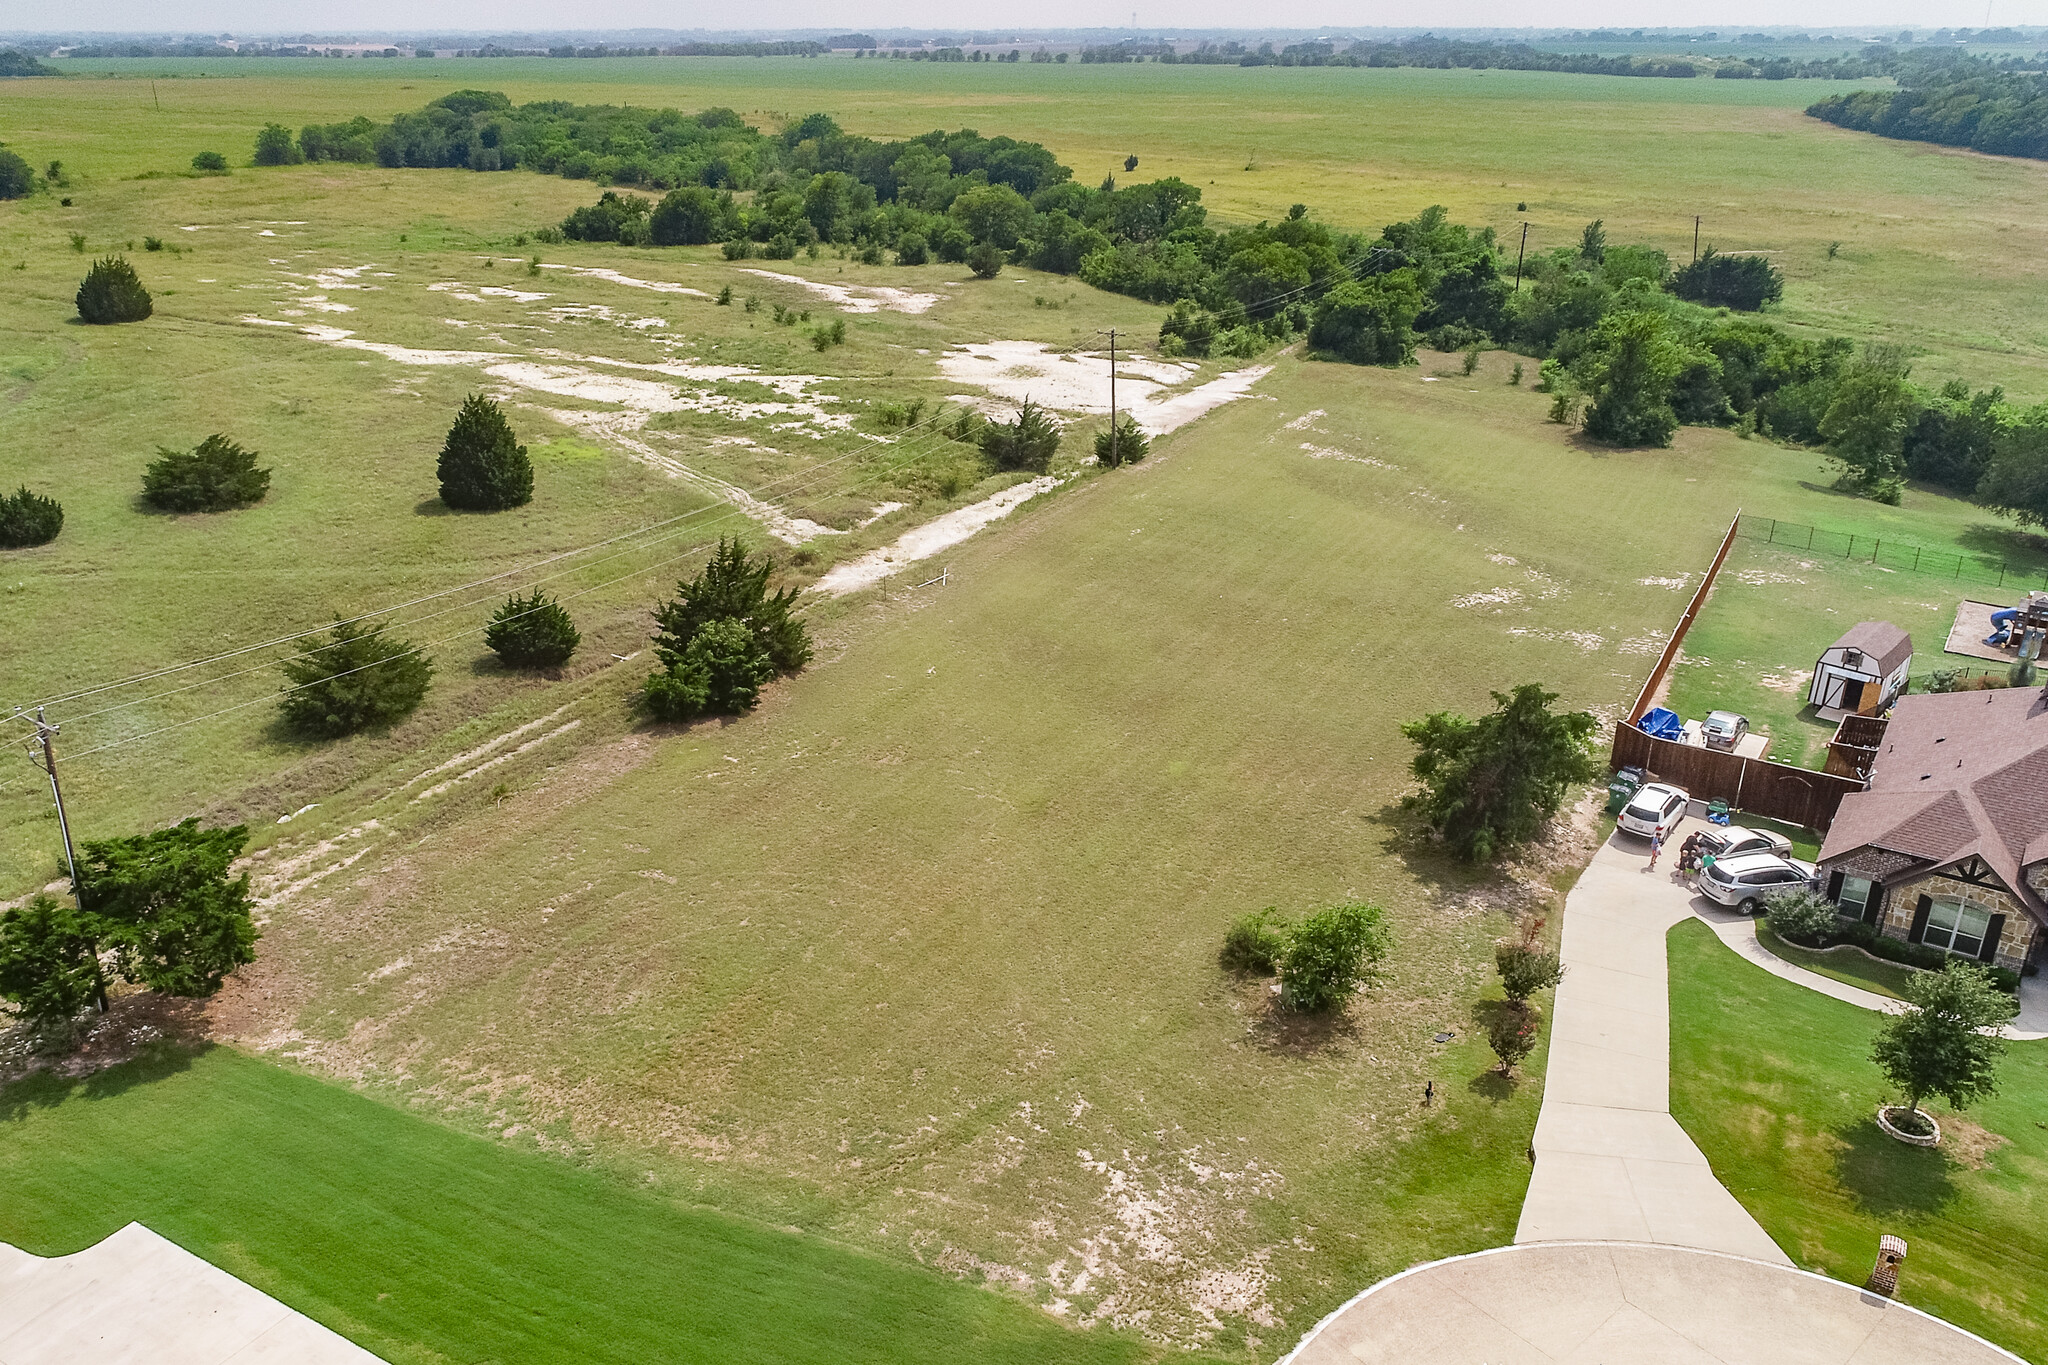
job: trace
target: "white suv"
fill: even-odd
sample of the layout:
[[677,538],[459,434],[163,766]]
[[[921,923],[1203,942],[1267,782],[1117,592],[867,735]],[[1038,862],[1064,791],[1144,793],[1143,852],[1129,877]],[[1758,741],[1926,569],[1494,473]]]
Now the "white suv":
[[1773,894],[1812,885],[1815,877],[1814,864],[1770,853],[1748,853],[1716,861],[1702,873],[1697,882],[1699,891],[1710,899],[1749,915],[1758,913],[1765,898]]
[[1685,791],[1669,784],[1653,783],[1640,788],[1630,799],[1620,814],[1617,822],[1620,829],[1646,838],[1656,835],[1668,837],[1685,814],[1689,799]]

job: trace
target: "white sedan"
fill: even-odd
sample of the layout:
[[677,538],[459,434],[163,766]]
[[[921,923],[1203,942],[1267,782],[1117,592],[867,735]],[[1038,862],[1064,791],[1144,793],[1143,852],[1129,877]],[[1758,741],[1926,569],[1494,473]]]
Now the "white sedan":
[[1720,904],[1734,908],[1743,914],[1756,915],[1769,895],[1811,885],[1816,877],[1814,864],[1770,853],[1748,853],[1716,861],[1701,874],[1697,883],[1700,892]]
[[1667,838],[1686,813],[1689,797],[1683,789],[1665,783],[1651,783],[1641,788],[1631,797],[1619,816],[1618,825],[1622,830],[1647,838],[1656,835]]

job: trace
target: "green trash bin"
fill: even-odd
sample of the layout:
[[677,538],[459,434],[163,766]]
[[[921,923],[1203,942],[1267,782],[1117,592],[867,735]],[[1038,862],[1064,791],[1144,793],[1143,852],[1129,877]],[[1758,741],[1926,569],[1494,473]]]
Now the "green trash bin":
[[1644,775],[1639,768],[1625,767],[1615,773],[1608,786],[1609,795],[1607,814],[1618,815],[1627,802],[1644,783]]

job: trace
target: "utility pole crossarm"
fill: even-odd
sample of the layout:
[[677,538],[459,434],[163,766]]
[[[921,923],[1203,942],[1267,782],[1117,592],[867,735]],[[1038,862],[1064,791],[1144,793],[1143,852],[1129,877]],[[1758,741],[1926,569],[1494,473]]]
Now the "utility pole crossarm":
[[17,714],[34,725],[42,753],[42,767],[49,780],[63,841],[74,894],[79,894],[80,888],[74,847],[60,785],[53,741],[60,728],[46,723],[44,709],[39,706],[32,718],[17,708]]

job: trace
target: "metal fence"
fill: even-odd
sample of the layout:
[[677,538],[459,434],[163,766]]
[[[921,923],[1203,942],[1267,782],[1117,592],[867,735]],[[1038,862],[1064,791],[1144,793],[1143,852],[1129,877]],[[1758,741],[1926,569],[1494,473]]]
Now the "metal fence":
[[2007,559],[1966,555],[1918,546],[1902,540],[1828,531],[1816,527],[1745,514],[1738,518],[1737,536],[1819,556],[1836,557],[1894,570],[1923,573],[1956,581],[2017,589],[2048,588],[2048,569],[2036,564],[2015,564]]

